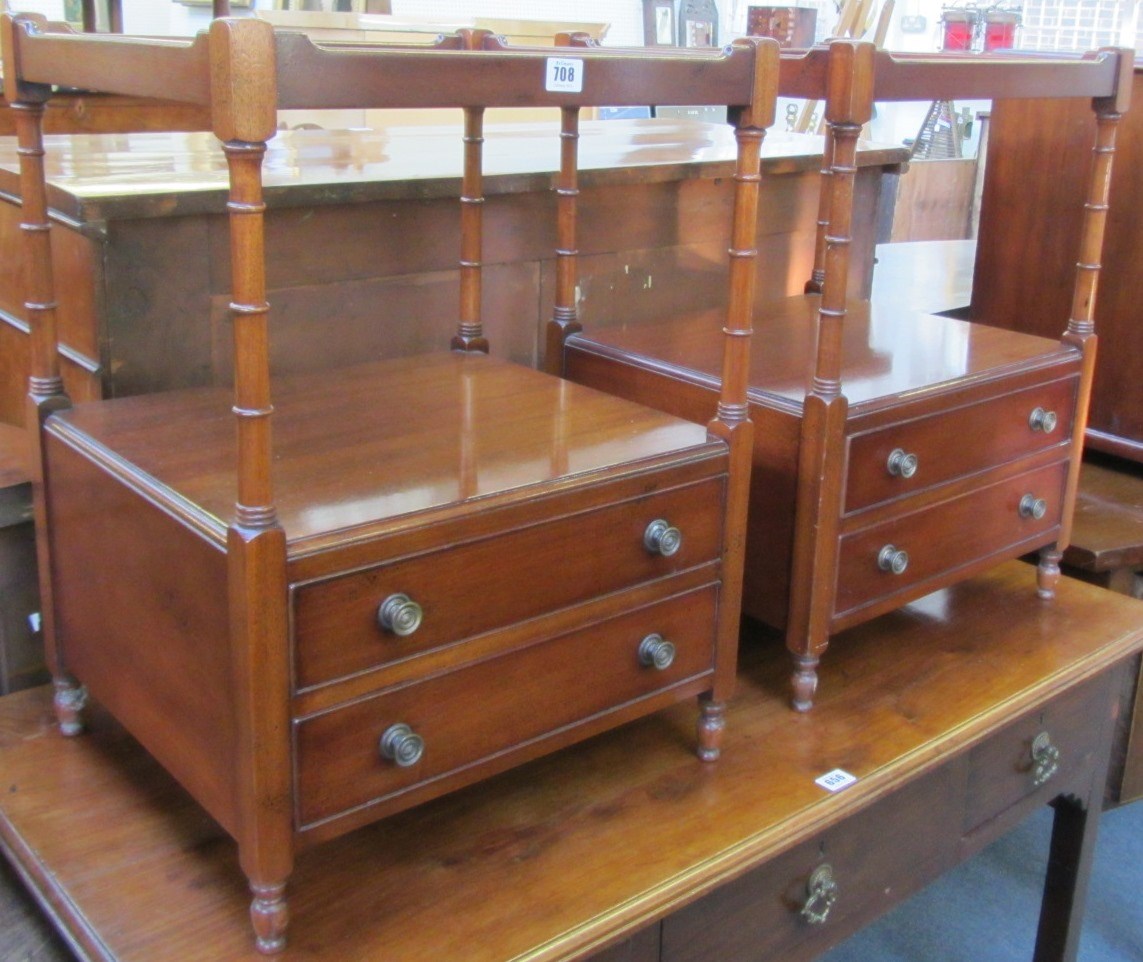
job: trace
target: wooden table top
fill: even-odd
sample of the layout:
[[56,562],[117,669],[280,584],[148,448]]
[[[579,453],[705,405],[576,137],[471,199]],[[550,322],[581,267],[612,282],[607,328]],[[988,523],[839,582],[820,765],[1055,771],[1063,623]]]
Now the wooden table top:
[[[604,478],[610,470],[647,468],[660,459],[688,452],[696,462],[724,449],[710,443],[705,427],[487,355],[442,351],[341,368],[334,379],[324,372],[280,378],[274,383],[273,474],[276,508],[292,549],[334,531],[354,530],[361,541],[372,526],[385,526],[416,516],[427,525],[426,513],[467,504],[470,510],[514,500],[558,483],[565,492],[575,488],[579,479]],[[109,456],[169,488],[180,502],[196,505],[206,534],[225,546],[237,485],[237,455],[231,391],[223,388],[201,388],[183,392],[160,392],[74,406],[53,420],[53,431],[69,437],[76,428]]]
[[[53,207],[78,220],[136,216],[166,216],[224,209],[226,163],[212,133],[145,133],[48,135],[47,165]],[[412,126],[369,129],[283,131],[270,142],[265,162],[267,201],[272,207],[457,196],[464,150],[458,126]],[[735,152],[733,132],[727,125],[682,119],[584,121],[580,141],[581,186],[658,182],[733,174]],[[533,122],[486,126],[484,193],[491,195],[548,189],[559,164],[558,125]],[[823,138],[817,135],[775,132],[768,134],[763,147],[763,168],[769,175],[820,169]],[[15,138],[0,138],[0,191],[18,194]],[[894,165],[908,159],[903,147],[862,143],[859,165]]]
[[[901,296],[887,304],[877,300],[849,299],[842,336],[841,383],[853,415],[896,403],[901,396],[946,390],[948,385],[1030,366],[1047,367],[1076,356],[1053,340],[907,308]],[[799,411],[812,386],[820,296],[799,294],[781,300],[760,302],[755,307],[748,379],[751,399]],[[700,382],[716,385],[721,374],[721,350],[716,336],[725,318],[717,309],[700,313],[629,323],[622,317],[602,320],[572,338],[591,342],[619,356],[634,355],[654,370],[692,372]]]
[[1143,466],[1121,461],[1112,466],[1103,463],[1086,462],[1082,466],[1076,502],[1072,542],[1064,556],[1067,563],[1092,572],[1103,572],[1123,568],[1143,569]]
[[[693,705],[681,705],[303,853],[291,881],[292,942],[283,960],[569,959],[618,940],[694,898],[851,815],[995,731],[1015,715],[1096,674],[1143,645],[1143,603],[1065,578],[1051,604],[1036,599],[1033,568],[1012,562],[838,636],[822,666],[823,684],[815,711],[800,715],[786,708],[786,656],[779,640],[750,637],[744,646],[738,694],[731,706],[722,761],[704,766],[691,755]],[[57,915],[70,920],[71,937],[89,958],[124,960],[251,959],[244,886],[233,843],[114,724],[99,719],[88,737],[66,741],[51,728],[47,691],[40,689],[0,699],[0,842]],[[857,783],[832,796],[813,781],[837,767],[857,775]]]

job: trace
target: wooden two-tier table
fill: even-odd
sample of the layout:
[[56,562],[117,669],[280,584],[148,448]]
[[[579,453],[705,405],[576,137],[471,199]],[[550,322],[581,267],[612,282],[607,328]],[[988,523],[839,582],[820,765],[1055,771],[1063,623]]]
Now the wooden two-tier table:
[[[1035,808],[1056,799],[1053,847],[1036,959],[1074,959],[1124,660],[1143,645],[1143,604],[1066,578],[1054,603],[1044,603],[1027,589],[1028,567],[1011,562],[837,636],[816,710],[800,716],[786,707],[786,661],[780,638],[747,636],[722,761],[707,767],[690,753],[693,710],[688,704],[663,712],[304,852],[291,879],[297,935],[282,957],[287,960],[546,960],[596,957],[597,962],[811,959],[1005,832]],[[81,959],[116,960],[253,959],[234,844],[128,736],[99,714],[81,743],[54,731],[49,696],[39,688],[0,699],[0,845]],[[814,781],[840,768],[857,781],[833,793]]]

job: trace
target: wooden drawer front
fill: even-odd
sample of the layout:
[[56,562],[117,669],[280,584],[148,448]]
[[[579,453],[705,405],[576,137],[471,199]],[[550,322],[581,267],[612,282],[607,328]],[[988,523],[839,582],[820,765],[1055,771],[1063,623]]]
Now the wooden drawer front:
[[[725,477],[721,476],[587,512],[555,518],[477,541],[419,555],[294,589],[295,673],[299,690],[398,660],[516,622],[675,573],[719,558]],[[423,622],[414,633],[402,638],[378,626],[378,606],[394,594],[405,594],[423,608]],[[662,518],[682,532],[681,548],[670,558],[649,552],[643,542],[647,524]]]
[[[1065,788],[1074,788],[1076,775],[1100,762],[1095,753],[1101,741],[1103,721],[1111,707],[1109,680],[1115,673],[1105,674],[1070,690],[1041,709],[1014,722],[970,753],[969,784],[964,827],[967,834],[1024,799],[1038,793],[1046,801]],[[1033,746],[1042,734],[1050,747],[1038,748],[1034,759]]]
[[[1070,439],[1078,375],[1054,380],[1039,386],[851,437],[849,445],[848,478],[845,511],[851,512],[1011,460]],[[910,478],[891,473],[888,467],[890,456],[897,450],[917,456],[917,468]],[[1030,416],[1037,407],[1054,413],[1058,422],[1050,433],[1030,427]]]
[[[999,482],[886,522],[841,537],[835,618],[876,600],[900,592],[973,561],[1041,537],[1046,539],[1060,522],[1067,463],[1061,462]],[[907,567],[899,575],[881,568],[878,560],[887,545],[907,553]],[[1040,520],[1020,515],[1020,500],[1029,494],[1046,502],[1046,512]]]
[[[354,702],[296,722],[299,822],[302,828],[475,764],[491,756],[712,671],[717,586],[710,585],[543,642]],[[383,733],[397,722],[409,725],[426,742],[422,759],[405,769],[379,756],[378,745]],[[676,646],[674,662],[664,670],[644,666],[637,655],[643,638],[657,632]]]
[[[957,824],[963,797],[963,769],[955,762],[889,796],[834,829],[800,845],[664,919],[661,962],[711,962],[732,959],[741,962],[812,958],[954,863],[956,833],[931,831],[934,824]],[[837,897],[823,922],[811,923],[800,914],[807,901],[807,884],[813,871],[828,864],[837,887]]]

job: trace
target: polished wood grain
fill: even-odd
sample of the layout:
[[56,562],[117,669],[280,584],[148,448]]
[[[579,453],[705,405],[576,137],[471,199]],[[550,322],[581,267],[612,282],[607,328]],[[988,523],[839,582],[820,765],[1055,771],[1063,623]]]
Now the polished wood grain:
[[[883,802],[914,822],[933,858],[916,860],[915,871],[889,869],[892,893],[843,885],[839,913],[857,899],[861,918],[882,912],[951,851],[938,826],[960,838],[962,826],[923,817],[928,810],[909,804],[922,780],[936,777],[933,802],[963,789],[963,753],[1009,746],[1003,769],[1019,765],[1041,708],[1057,701],[1070,711],[1099,701],[1089,683],[1143,643],[1140,603],[1064,578],[1055,603],[1045,606],[1027,590],[1028,566],[1011,562],[841,635],[822,666],[823,686],[814,713],[795,716],[785,705],[786,666],[780,638],[756,639],[744,647],[738,697],[732,707],[721,764],[701,767],[679,747],[688,737],[691,711],[680,706],[301,854],[291,903],[299,933],[287,959],[468,958],[475,960],[579,958],[634,933],[656,945],[659,918],[806,845],[815,857],[793,867],[766,897],[776,899],[817,863],[819,841],[884,865],[896,847],[883,844],[886,821],[874,816],[865,833],[879,840],[870,850],[845,831]],[[96,714],[87,744],[60,739],[52,730],[49,700],[41,690],[0,701],[0,753],[10,790],[0,800],[3,847],[79,947],[80,958],[160,961],[205,952],[220,962],[250,958],[233,843],[105,714]],[[963,855],[1056,791],[1049,782],[963,843]],[[815,936],[804,926],[782,957],[803,958],[844,934],[842,923]],[[858,775],[858,783],[834,796],[812,781],[837,766]],[[1080,711],[1080,728],[1099,723]],[[734,936],[708,926],[707,938]]]
[[[99,133],[127,133],[143,131],[198,131],[209,129],[209,112],[200,107],[172,102],[159,104],[149,99],[87,93],[71,93],[54,99],[45,116],[45,130],[51,134]],[[0,97],[0,135],[15,134],[15,124],[9,104]]]
[[[458,503],[478,504],[497,494],[512,500],[514,493],[557,481],[569,471],[585,477],[644,460],[650,466],[665,455],[689,448],[700,459],[713,453],[703,430],[579,386],[562,384],[534,371],[498,359],[441,352],[339,370],[335,381],[318,374],[275,379],[276,502],[284,529],[299,554],[331,529],[360,529]],[[220,543],[236,489],[235,448],[227,391],[204,389],[128,398],[78,407],[52,425],[59,438],[133,465],[135,485],[153,495],[160,486],[170,503],[194,504],[206,530]],[[377,403],[361,409],[352,400],[365,389],[376,393]],[[168,444],[173,431],[185,444]]]
[[[1057,100],[1042,101],[1014,100],[994,104],[987,164],[990,174],[983,197],[972,306],[973,316],[987,323],[1044,334],[1059,327],[1068,317],[1071,293],[1064,284],[1034,278],[1020,267],[1032,261],[1044,267],[1036,276],[1062,276],[1070,268],[1080,233],[1079,213],[1066,205],[1064,199],[1080,190],[1090,164],[1091,116],[1082,103]],[[1095,304],[1095,321],[1101,344],[1097,359],[1087,441],[1090,447],[1137,461],[1143,459],[1143,370],[1141,366],[1135,308],[1140,299],[1139,273],[1134,267],[1140,239],[1138,162],[1143,145],[1142,113],[1137,109],[1125,113],[1117,146],[1119,155],[1111,182],[1111,207],[1101,262],[1112,283],[1104,285]],[[1056,228],[1050,233],[1038,230],[1033,216],[1049,216]],[[1143,89],[1143,73],[1136,69],[1131,88],[1137,99]],[[1047,152],[1057,159],[1047,170],[1038,160]],[[1028,200],[1028,207],[1012,202],[1017,197]]]
[[[1081,468],[1080,488],[1077,497],[1072,543],[1065,553],[1065,560],[1071,567],[1113,579],[1116,572],[1135,572],[1143,568],[1143,472],[1128,462],[1088,461]],[[1137,594],[1128,580],[1117,587],[1128,594]]]

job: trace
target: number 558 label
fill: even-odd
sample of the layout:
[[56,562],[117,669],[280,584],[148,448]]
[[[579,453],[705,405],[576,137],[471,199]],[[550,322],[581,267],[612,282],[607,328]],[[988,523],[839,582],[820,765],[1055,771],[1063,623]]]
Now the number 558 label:
[[547,65],[545,83],[545,90],[552,91],[580,93],[583,89],[584,62],[578,59],[558,58],[547,58]]

